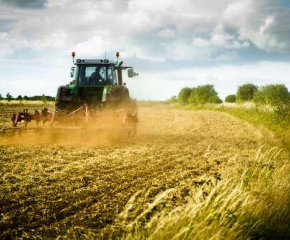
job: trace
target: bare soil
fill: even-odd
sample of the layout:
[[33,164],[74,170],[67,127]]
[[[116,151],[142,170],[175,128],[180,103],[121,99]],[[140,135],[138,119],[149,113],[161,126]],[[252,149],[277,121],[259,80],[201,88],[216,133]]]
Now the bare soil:
[[[22,141],[8,144],[4,136],[0,136],[2,143],[0,147],[0,238],[54,238],[61,236],[85,238],[89,232],[95,238],[108,238],[120,236],[126,229],[126,224],[136,218],[155,199],[157,195],[169,189],[176,189],[173,195],[163,204],[156,207],[144,216],[142,221],[148,221],[163,208],[172,208],[186,202],[189,195],[188,186],[199,185],[206,181],[219,181],[226,176],[226,170],[237,163],[247,162],[255,155],[258,148],[263,145],[265,136],[253,126],[224,113],[201,111],[195,112],[169,109],[161,106],[154,107],[140,107],[139,114],[138,135],[128,141],[101,141],[91,142],[87,145],[81,140],[72,144],[48,142],[38,142],[39,138],[21,136]],[[128,208],[128,201],[135,195],[135,206],[128,209],[124,218],[124,207]]]

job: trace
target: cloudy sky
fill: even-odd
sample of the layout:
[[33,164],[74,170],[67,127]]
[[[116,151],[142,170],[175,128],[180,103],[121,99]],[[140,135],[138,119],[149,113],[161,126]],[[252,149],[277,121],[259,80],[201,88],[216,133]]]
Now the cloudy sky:
[[205,84],[213,84],[221,98],[236,92],[237,87],[244,83],[253,83],[259,85],[274,83],[284,83],[290,90],[290,0],[96,0],[0,0],[0,92],[4,97],[8,91],[14,96],[20,95],[39,95],[44,94],[54,96],[58,86],[69,83],[69,71],[72,64],[70,53],[74,50],[79,58],[103,58],[106,52],[107,58],[115,60],[115,51],[120,51],[120,57],[127,65],[133,65],[140,75],[135,78],[126,80],[133,96],[138,99],[165,100],[177,94],[182,87],[192,87]]

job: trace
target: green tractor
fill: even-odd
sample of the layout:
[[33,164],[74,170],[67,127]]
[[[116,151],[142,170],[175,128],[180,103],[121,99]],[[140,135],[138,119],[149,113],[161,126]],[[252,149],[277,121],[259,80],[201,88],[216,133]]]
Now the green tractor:
[[[55,107],[57,112],[70,112],[82,106],[87,105],[92,112],[97,112],[103,109],[112,109],[127,108],[136,103],[130,98],[128,89],[123,81],[122,71],[128,69],[128,77],[131,78],[138,75],[138,74],[134,72],[133,68],[128,66],[122,66],[123,62],[117,63],[104,59],[78,59],[74,61],[74,65],[71,69],[71,73],[72,81],[67,85],[58,87],[56,98],[56,103]],[[73,58],[75,57],[74,51],[72,54]],[[117,52],[116,56],[119,57],[119,53]]]
[[136,130],[138,119],[138,113],[136,101],[130,98],[129,90],[123,80],[123,71],[126,70],[129,78],[135,77],[139,74],[135,72],[131,66],[123,66],[123,62],[118,62],[119,52],[116,53],[117,58],[117,62],[113,62],[106,59],[75,59],[75,54],[73,51],[72,55],[74,65],[71,69],[71,75],[72,81],[67,85],[58,87],[54,111],[50,112],[46,108],[41,111],[37,111],[32,115],[26,109],[21,112],[15,113],[11,119],[12,120],[14,129],[21,129],[16,125],[23,121],[25,130],[27,128],[27,124],[33,120],[36,121],[37,126],[42,120],[43,127],[47,121],[50,129],[71,129],[76,128],[91,131],[95,128],[99,134],[99,129],[116,129],[126,133],[127,137],[132,137],[136,135]]
[[125,128],[128,130],[128,135],[133,136],[136,134],[136,126],[138,121],[136,100],[130,98],[129,90],[123,80],[123,71],[126,70],[129,78],[135,77],[139,74],[135,72],[131,66],[123,66],[123,62],[118,62],[119,52],[116,53],[117,58],[117,62],[113,62],[106,59],[78,59],[74,60],[75,54],[73,51],[72,55],[74,65],[71,69],[71,75],[72,81],[67,85],[59,87],[56,96],[55,113],[50,122],[60,122],[64,119],[69,120],[74,124],[84,123],[87,125],[98,127],[109,125],[114,127]]

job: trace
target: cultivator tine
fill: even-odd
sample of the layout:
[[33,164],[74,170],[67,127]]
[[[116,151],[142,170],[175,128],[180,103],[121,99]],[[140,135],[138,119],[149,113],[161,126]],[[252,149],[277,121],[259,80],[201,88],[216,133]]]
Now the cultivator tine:
[[124,111],[122,119],[122,125],[124,126],[126,122],[127,118],[127,114],[126,111]]
[[14,127],[16,127],[19,119],[20,113],[19,112],[15,114],[14,113],[12,118],[13,126]]
[[85,105],[86,114],[85,115],[85,124],[88,124],[90,115],[90,113],[87,105]]
[[17,127],[18,123],[24,122],[24,127],[26,128],[29,122],[34,121],[36,122],[36,126],[39,126],[39,122],[43,121],[43,127],[47,121],[49,121],[51,126],[55,119],[55,113],[50,113],[47,108],[45,108],[41,111],[41,115],[40,112],[37,110],[35,110],[34,114],[30,114],[28,111],[28,109],[23,109],[23,111],[21,112],[14,113],[11,119],[12,123],[12,127]]
[[54,111],[51,115],[50,122],[49,121],[49,126],[53,126],[53,125],[55,121],[56,114]]

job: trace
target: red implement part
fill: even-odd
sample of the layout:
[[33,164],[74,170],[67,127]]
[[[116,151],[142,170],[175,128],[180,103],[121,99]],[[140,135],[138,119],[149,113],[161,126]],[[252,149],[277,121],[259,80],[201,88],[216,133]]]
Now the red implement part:
[[12,126],[16,128],[19,122],[24,121],[24,127],[27,127],[28,123],[32,121],[36,121],[37,127],[40,121],[43,121],[43,127],[48,120],[50,122],[52,117],[52,113],[49,113],[47,108],[44,108],[41,112],[41,113],[37,110],[36,109],[34,114],[30,114],[27,109],[24,109],[23,112],[14,113],[11,119],[12,121]]
[[26,108],[21,112],[15,113],[11,119],[13,124],[13,128],[17,129],[17,124],[24,120],[24,128],[27,128],[28,123],[35,120],[38,127],[39,122],[42,121],[44,127],[47,121],[49,123],[49,127],[56,128],[77,127],[91,129],[118,129],[126,132],[127,137],[132,137],[136,135],[136,128],[138,120],[137,116],[137,112],[133,112],[126,109],[111,110],[95,111],[91,111],[86,104],[68,114],[65,112],[49,112],[47,108],[45,108],[40,112],[36,109],[34,114],[30,114]]

